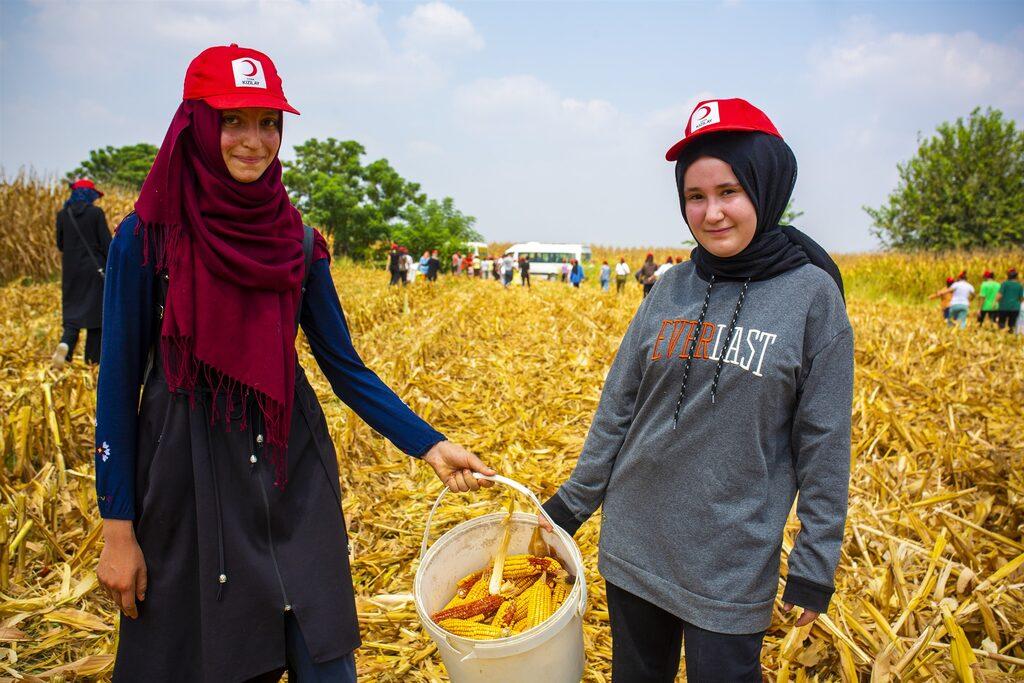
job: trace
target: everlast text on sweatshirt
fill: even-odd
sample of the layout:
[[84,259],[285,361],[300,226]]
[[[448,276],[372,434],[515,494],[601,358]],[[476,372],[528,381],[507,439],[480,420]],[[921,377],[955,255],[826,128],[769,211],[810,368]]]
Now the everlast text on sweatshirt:
[[[695,329],[708,285],[688,262],[669,270],[640,307],[628,329],[609,372],[589,434],[571,477],[544,506],[558,524],[572,533],[603,504],[598,570],[608,581],[706,630],[734,634],[760,632],[769,627],[778,584],[783,529],[796,494],[801,527],[789,559],[785,601],[823,613],[831,597],[847,511],[853,374],[853,336],[839,288],[824,271],[807,264],[771,279],[749,283],[729,348],[723,348],[742,283],[715,282],[703,325]],[[696,342],[677,428],[673,431],[673,415],[683,378],[685,359],[695,337]],[[721,354],[725,357],[714,403],[710,387]]]

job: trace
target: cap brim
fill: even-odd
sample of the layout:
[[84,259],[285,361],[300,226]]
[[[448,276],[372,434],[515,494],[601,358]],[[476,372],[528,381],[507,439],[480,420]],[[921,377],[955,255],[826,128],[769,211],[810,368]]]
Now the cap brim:
[[759,128],[751,126],[728,126],[726,127],[705,128],[675,143],[666,153],[665,157],[668,162],[676,161],[685,147],[701,137],[712,134],[722,132],[737,132],[744,131],[751,132],[755,131],[760,132],[766,132]]
[[201,98],[211,107],[219,110],[241,108],[260,107],[280,110],[298,115],[301,113],[282,99],[268,94],[255,93],[249,94],[242,94],[215,95]]

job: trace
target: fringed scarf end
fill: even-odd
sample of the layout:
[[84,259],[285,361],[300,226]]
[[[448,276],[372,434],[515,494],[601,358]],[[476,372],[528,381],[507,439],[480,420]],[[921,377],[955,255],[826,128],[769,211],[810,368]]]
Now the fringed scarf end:
[[[200,384],[211,393],[209,415],[210,425],[222,419],[226,429],[230,429],[232,416],[237,408],[241,406],[241,429],[246,429],[248,425],[248,412],[244,408],[250,399],[254,400],[265,427],[267,446],[275,472],[274,485],[283,491],[287,483],[287,429],[290,425],[290,405],[284,404],[195,358],[193,340],[187,337],[163,336],[161,340],[165,374],[169,389],[173,391],[181,390],[188,394],[191,408],[195,407],[196,384]],[[222,412],[219,399],[222,395],[224,399]]]
[[143,241],[143,266],[152,264],[157,271],[165,271],[168,267],[167,259],[169,255],[175,253],[175,249],[182,233],[180,224],[172,223],[152,223],[144,222],[140,216],[135,227],[135,236],[141,234]]

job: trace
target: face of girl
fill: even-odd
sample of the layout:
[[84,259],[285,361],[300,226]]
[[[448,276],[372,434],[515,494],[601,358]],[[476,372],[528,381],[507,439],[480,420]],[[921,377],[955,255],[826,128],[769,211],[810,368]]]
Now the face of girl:
[[280,124],[281,112],[275,109],[253,108],[226,109],[221,112],[221,150],[224,161],[231,176],[239,182],[250,183],[258,180],[276,157],[281,143]]
[[752,240],[756,231],[757,219],[755,207],[739,183],[730,165],[719,159],[705,156],[698,159],[687,168],[684,177],[685,212],[688,224],[700,245],[715,256],[726,258],[739,254]]

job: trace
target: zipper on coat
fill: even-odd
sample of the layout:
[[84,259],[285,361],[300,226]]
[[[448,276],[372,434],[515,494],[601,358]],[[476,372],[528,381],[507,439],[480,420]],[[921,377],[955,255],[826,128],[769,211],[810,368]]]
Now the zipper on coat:
[[[285,587],[276,556],[275,546],[273,537],[269,501],[263,482],[257,473],[256,483],[261,495],[264,507],[267,530],[268,547],[272,563],[281,592],[284,604],[283,608],[285,612],[290,612],[292,608]],[[256,452],[263,442],[263,434],[258,434],[252,441],[252,434],[255,429],[255,424],[250,430],[252,453],[250,457],[251,471],[256,474],[256,464],[258,460]]]

